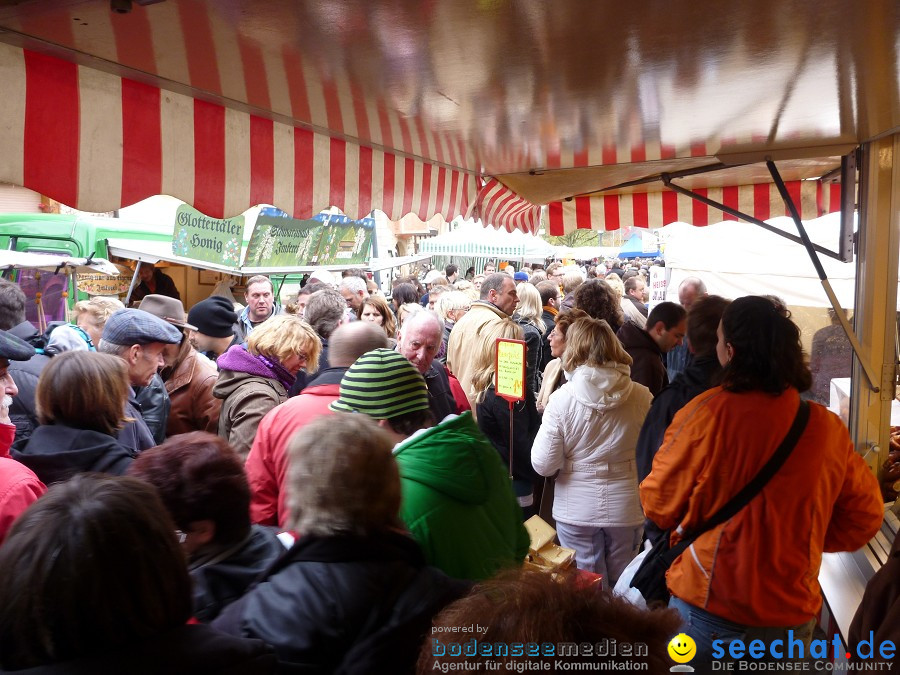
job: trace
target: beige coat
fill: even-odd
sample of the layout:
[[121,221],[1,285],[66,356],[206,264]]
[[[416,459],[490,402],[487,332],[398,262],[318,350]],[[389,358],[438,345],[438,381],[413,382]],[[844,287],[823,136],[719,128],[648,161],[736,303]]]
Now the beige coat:
[[537,398],[536,405],[538,412],[543,413],[549,400],[551,394],[555,392],[565,382],[560,358],[555,358],[548,363],[543,372],[543,380]]
[[477,301],[472,304],[471,309],[453,326],[448,343],[446,365],[454,376],[458,379],[469,401],[474,417],[476,408],[476,394],[472,389],[473,363],[480,334],[484,327],[492,323],[510,317],[501,310],[488,302]]

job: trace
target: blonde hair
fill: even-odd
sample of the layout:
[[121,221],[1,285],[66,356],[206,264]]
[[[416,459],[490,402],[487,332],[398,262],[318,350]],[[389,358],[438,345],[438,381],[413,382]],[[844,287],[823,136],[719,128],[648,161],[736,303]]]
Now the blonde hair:
[[605,281],[612,289],[616,295],[618,300],[621,301],[625,294],[624,284],[620,277],[616,274],[608,274],[603,281]]
[[632,359],[623,347],[608,323],[604,320],[587,317],[578,319],[571,324],[565,334],[566,345],[562,360],[563,368],[569,372],[582,365],[587,365],[591,367],[601,367],[604,363],[613,362],[631,365]]
[[385,432],[367,415],[338,412],[334,415],[321,416],[306,425],[292,437],[287,446],[289,456],[288,507],[289,512],[288,527],[301,533],[329,536],[341,533],[368,534],[399,525],[398,517],[401,501],[399,471],[392,453],[393,443]]
[[476,394],[476,402],[481,403],[487,390],[493,383],[495,371],[496,339],[508,339],[523,340],[523,328],[509,317],[504,319],[487,324],[480,333],[478,343],[473,349],[474,355],[472,366],[471,390]]
[[546,329],[546,325],[542,319],[543,310],[540,293],[534,285],[529,282],[522,282],[517,285],[517,292],[519,303],[516,309],[516,314],[522,319],[535,326],[540,332],[542,336]]
[[401,304],[397,311],[397,327],[398,331],[401,329],[404,321],[411,316],[425,310],[419,303],[411,302]]
[[376,295],[372,295],[365,298],[357,313],[357,318],[361,319],[364,308],[368,305],[374,307],[381,315],[383,320],[381,326],[389,338],[396,337],[397,322],[391,309],[384,297]]
[[460,290],[442,294],[435,304],[435,310],[440,318],[446,322],[448,318],[448,313],[455,310],[470,309],[472,301],[468,295]]
[[124,304],[116,298],[98,296],[89,299],[76,302],[73,309],[73,320],[77,322],[77,319],[82,315],[88,315],[98,328],[102,328],[111,315],[117,311],[126,308]]
[[88,429],[114,436],[125,421],[125,404],[128,398],[129,381],[125,362],[118,357],[102,353],[82,351],[68,351],[53,357],[41,373],[35,393],[35,404],[38,421],[42,424],[60,423],[80,429]]
[[319,357],[321,352],[321,341],[311,326],[297,315],[283,314],[271,317],[254,329],[247,340],[247,350],[254,355],[262,355],[284,363],[290,356],[302,353],[306,355],[306,372],[315,372],[318,368]]

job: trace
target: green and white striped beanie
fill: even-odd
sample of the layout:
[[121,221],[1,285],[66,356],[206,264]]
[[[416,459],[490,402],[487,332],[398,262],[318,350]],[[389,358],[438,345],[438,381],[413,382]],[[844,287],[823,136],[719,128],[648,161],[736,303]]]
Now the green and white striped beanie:
[[377,420],[393,418],[410,412],[429,409],[428,392],[424,378],[407,358],[393,350],[381,348],[362,355],[346,372],[341,381],[338,398],[328,407],[335,412],[359,412]]

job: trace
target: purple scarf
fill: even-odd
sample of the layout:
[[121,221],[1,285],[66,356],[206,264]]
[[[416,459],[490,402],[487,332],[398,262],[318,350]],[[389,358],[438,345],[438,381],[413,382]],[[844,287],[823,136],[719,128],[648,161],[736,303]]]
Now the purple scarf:
[[246,373],[278,381],[289,391],[295,380],[295,376],[291,375],[278,360],[260,354],[255,356],[249,353],[244,345],[234,345],[216,360],[220,369]]

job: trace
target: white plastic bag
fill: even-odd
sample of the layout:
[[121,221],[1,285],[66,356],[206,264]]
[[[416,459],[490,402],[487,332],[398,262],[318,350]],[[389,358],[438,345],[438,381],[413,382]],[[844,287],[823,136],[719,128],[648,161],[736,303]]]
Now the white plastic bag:
[[644,549],[630,562],[620,576],[613,590],[614,594],[623,597],[636,606],[646,610],[647,607],[646,602],[638,589],[629,586],[635,573],[640,566],[651,547],[648,540],[645,544]]

